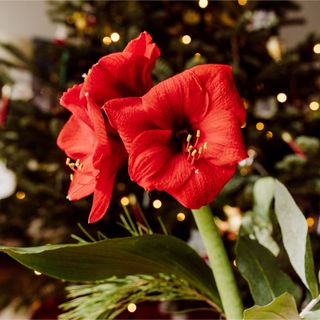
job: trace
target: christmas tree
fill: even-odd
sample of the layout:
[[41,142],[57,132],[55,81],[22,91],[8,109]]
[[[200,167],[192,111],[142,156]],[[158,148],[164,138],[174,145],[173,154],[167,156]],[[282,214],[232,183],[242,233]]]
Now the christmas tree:
[[[303,23],[300,19],[289,20],[289,13],[300,9],[294,1],[231,1],[211,2],[201,0],[184,2],[156,1],[132,1],[126,2],[104,1],[53,1],[49,3],[49,17],[58,24],[56,36],[51,43],[40,39],[34,39],[34,54],[30,59],[11,45],[3,44],[4,48],[17,58],[18,64],[3,59],[2,63],[0,83],[2,87],[1,114],[1,165],[3,184],[8,188],[1,197],[0,222],[1,244],[31,245],[72,241],[71,233],[79,234],[78,221],[93,235],[99,230],[109,237],[127,235],[127,231],[118,225],[124,206],[140,220],[140,207],[155,231],[162,230],[157,217],[161,218],[168,232],[188,241],[192,233],[193,225],[190,213],[167,194],[155,192],[149,193],[130,181],[126,168],[121,169],[117,176],[111,204],[105,217],[94,225],[86,225],[91,199],[69,202],[66,197],[71,172],[65,164],[64,154],[55,146],[57,136],[70,114],[58,104],[61,93],[73,84],[82,82],[82,77],[97,60],[106,54],[121,51],[128,42],[144,30],[151,34],[161,51],[161,57],[157,60],[153,73],[154,83],[158,83],[176,73],[203,63],[231,64],[238,89],[247,109],[247,122],[242,128],[248,150],[248,158],[240,163],[237,174],[226,186],[212,205],[218,224],[227,244],[231,247],[239,230],[241,216],[254,220],[248,211],[253,208],[253,184],[260,176],[272,175],[285,183],[308,218],[308,222],[313,238],[318,236],[318,220],[320,184],[320,170],[318,160],[320,151],[319,130],[319,67],[320,39],[313,35],[306,37],[305,41],[292,49],[286,50],[279,35],[281,28],[289,24]],[[57,301],[61,299],[61,283],[55,282],[50,293],[56,292]],[[32,73],[32,79],[26,84],[21,82],[21,76],[27,69]],[[35,286],[29,293],[29,302],[38,294]],[[10,298],[20,295],[19,288],[12,288]],[[19,70],[19,81],[14,82],[15,72],[11,69]],[[48,292],[43,292],[40,299],[48,299]],[[248,297],[247,290],[244,284],[243,296]],[[33,90],[30,95],[26,94],[31,85]],[[10,264],[4,257],[4,264]],[[29,273],[26,278],[35,277]]]

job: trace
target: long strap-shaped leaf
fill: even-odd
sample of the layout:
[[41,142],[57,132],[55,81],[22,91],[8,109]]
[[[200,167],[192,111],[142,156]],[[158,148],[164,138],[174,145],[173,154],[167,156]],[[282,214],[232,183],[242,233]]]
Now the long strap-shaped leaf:
[[53,277],[70,281],[94,281],[107,279],[113,276],[122,277],[137,274],[156,274],[160,273],[173,274],[186,280],[194,287],[211,299],[217,306],[222,307],[210,268],[206,264],[193,249],[184,242],[172,236],[156,235],[144,235],[146,236],[110,239],[92,243],[82,244],[49,245],[37,247],[24,248],[0,247],[0,251],[4,252],[25,266]]

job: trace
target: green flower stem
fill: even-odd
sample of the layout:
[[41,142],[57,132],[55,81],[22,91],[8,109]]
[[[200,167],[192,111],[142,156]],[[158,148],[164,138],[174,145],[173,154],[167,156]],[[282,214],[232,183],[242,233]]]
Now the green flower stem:
[[195,220],[203,241],[208,254],[209,262],[215,279],[222,303],[227,320],[239,320],[243,318],[243,307],[230,263],[223,243],[213,218],[211,210],[209,206],[205,206],[197,210],[192,210],[193,214]]

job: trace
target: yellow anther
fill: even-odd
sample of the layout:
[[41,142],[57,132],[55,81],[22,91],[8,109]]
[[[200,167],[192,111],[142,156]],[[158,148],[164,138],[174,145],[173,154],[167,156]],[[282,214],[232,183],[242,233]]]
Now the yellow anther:
[[196,133],[196,137],[199,138],[200,136],[200,130],[197,130]]
[[191,133],[190,135],[189,133],[186,139],[187,142],[189,143],[191,141],[192,137]]
[[71,158],[70,160],[70,158],[66,158],[66,165],[69,165],[70,163]]
[[70,180],[73,181],[73,174],[70,174]]
[[189,154],[193,148],[192,144],[191,146],[189,146],[187,150]]
[[208,143],[206,142],[204,142],[203,147],[204,150],[207,150],[208,148]]
[[77,159],[75,163],[75,166],[78,167],[79,167],[80,163],[80,159]]
[[191,156],[194,157],[196,155],[197,151],[197,149],[196,149],[192,151]]
[[204,147],[200,146],[198,152],[199,155],[201,155],[203,150],[203,148]]

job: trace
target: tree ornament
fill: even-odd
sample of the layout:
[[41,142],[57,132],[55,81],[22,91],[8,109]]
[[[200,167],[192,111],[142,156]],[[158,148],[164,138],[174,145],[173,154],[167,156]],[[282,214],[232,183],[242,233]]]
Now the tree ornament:
[[283,45],[280,40],[278,36],[271,36],[268,40],[266,44],[267,51],[274,61],[278,62],[281,61],[283,53]]
[[277,24],[279,20],[275,12],[271,11],[259,10],[257,10],[252,13],[253,12],[247,12],[249,13],[245,16],[248,20],[247,30],[250,32],[259,31],[263,29],[269,29],[273,27]]
[[15,174],[12,170],[8,169],[3,161],[0,160],[0,200],[3,199],[10,197],[15,191],[17,186],[17,178]]
[[276,98],[273,96],[269,96],[271,97],[257,99],[257,100],[254,106],[254,113],[255,117],[263,119],[269,119],[273,118],[276,114],[278,110],[278,104]]

